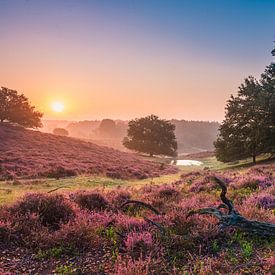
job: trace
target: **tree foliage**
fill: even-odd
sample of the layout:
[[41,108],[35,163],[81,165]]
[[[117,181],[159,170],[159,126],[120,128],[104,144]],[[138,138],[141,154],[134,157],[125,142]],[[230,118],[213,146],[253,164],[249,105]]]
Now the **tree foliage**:
[[255,162],[257,156],[263,153],[268,153],[272,152],[275,138],[272,129],[275,124],[274,114],[275,108],[275,63],[272,63],[268,66],[267,66],[259,81],[252,77],[246,78],[244,82],[239,88],[237,96],[231,96],[227,103],[225,119],[219,129],[219,136],[214,144],[217,159],[224,162],[228,162],[238,160],[249,157],[253,157],[253,162]]
[[175,126],[168,121],[160,119],[156,115],[151,115],[146,117],[133,120],[129,122],[128,126],[127,137],[125,137],[123,142],[124,146],[130,149],[138,152],[147,153],[151,155],[162,155],[175,156],[177,153],[177,143],[174,131],[175,131]]
[[69,133],[66,129],[62,128],[56,128],[53,130],[53,134],[63,136],[68,136],[69,134]]
[[35,110],[35,107],[30,104],[27,97],[24,96],[24,94],[18,94],[17,91],[2,87],[0,90],[0,123],[5,121],[18,124],[25,127],[32,128],[42,127],[41,120],[43,114]]
[[98,130],[100,136],[103,137],[108,138],[113,137],[117,135],[117,129],[115,121],[114,121],[111,119],[103,119],[100,124]]

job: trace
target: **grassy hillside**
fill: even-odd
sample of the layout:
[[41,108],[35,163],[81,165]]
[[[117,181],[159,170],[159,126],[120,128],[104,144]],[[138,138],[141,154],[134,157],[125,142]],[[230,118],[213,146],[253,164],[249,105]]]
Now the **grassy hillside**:
[[27,130],[20,127],[11,126],[6,124],[0,124],[0,179],[28,178],[35,177],[50,177],[57,178],[67,176],[73,176],[81,174],[98,175],[103,175],[113,178],[125,179],[134,178],[139,179],[157,176],[176,172],[177,168],[166,165],[160,165],[159,163],[143,160],[134,155],[80,140],[67,137],[56,136],[51,134],[42,133],[38,131]]

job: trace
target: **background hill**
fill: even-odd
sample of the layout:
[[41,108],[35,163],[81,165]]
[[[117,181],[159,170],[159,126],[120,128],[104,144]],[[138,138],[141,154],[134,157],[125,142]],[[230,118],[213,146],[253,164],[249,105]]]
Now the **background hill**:
[[[43,120],[43,124],[44,126],[43,131],[52,132],[54,128],[61,127],[67,129],[69,132],[70,136],[84,139],[88,139],[99,145],[103,145],[125,151],[128,151],[122,144],[122,140],[127,134],[128,121],[118,120],[114,120],[115,124],[115,128],[110,129],[107,134],[100,131],[101,120],[90,120],[74,122],[53,120]],[[218,132],[219,123],[215,122],[201,121],[171,120],[171,121],[176,127],[176,131],[175,131],[178,144],[178,153],[183,154],[196,153],[206,151],[210,151],[214,149],[213,144]]]
[[73,176],[79,174],[88,174],[105,175],[109,177],[126,179],[131,178],[136,178],[140,179],[170,173],[176,172],[176,168],[149,161],[142,160],[133,154],[118,151],[114,149],[101,146],[88,142],[68,137],[63,137],[31,130],[27,130],[23,128],[6,124],[0,125],[0,179],[10,179],[18,177],[54,177]]

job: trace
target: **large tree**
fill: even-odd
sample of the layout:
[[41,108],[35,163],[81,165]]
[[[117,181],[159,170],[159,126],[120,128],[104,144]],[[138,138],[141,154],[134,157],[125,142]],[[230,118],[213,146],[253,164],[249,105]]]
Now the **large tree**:
[[274,118],[275,82],[275,63],[271,63],[262,75],[259,81],[252,77],[246,78],[243,85],[242,83],[236,96],[231,96],[227,103],[225,119],[220,127],[218,138],[214,144],[217,159],[224,162],[228,162],[238,160],[252,156],[254,164],[256,161],[256,157],[263,153],[272,153],[274,140],[274,133],[272,129],[275,123]]
[[129,122],[128,127],[127,137],[125,137],[123,143],[125,147],[132,150],[143,153],[147,153],[151,156],[156,155],[160,155],[175,156],[177,153],[177,143],[174,131],[175,131],[175,126],[168,121],[160,119],[156,115],[151,115],[146,117],[133,120]]
[[99,135],[103,138],[113,138],[117,136],[118,130],[117,132],[117,127],[115,121],[111,119],[103,119],[100,124],[98,130]]
[[5,121],[18,124],[22,126],[30,128],[35,128],[43,126],[41,123],[42,113],[36,111],[34,106],[32,106],[26,97],[22,94],[19,95],[17,91],[2,87],[0,90],[0,122],[5,122]]

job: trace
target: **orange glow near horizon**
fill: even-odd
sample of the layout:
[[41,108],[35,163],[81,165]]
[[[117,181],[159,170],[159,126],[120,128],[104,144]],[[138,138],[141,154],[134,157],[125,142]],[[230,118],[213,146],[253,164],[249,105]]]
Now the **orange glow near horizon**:
[[[25,94],[36,108],[43,113],[45,119],[82,120],[110,118],[126,120],[153,114],[165,119],[175,119],[221,121],[224,119],[225,105],[231,94],[235,94],[246,76],[252,75],[257,78],[271,60],[272,39],[274,32],[270,19],[275,20],[275,16],[262,18],[246,11],[254,5],[244,5],[244,12],[232,7],[231,12],[227,13],[228,9],[221,4],[219,9],[210,9],[208,1],[203,1],[198,5],[190,1],[163,2],[155,7],[152,1],[120,1],[122,6],[116,2],[107,4],[103,1],[3,1],[0,10],[0,33],[1,37],[0,50],[0,85]],[[235,11],[238,19],[231,21]],[[266,11],[272,13],[270,6]],[[54,108],[53,102],[59,103]],[[210,1],[216,4],[220,1]],[[206,6],[209,12],[205,13]],[[249,16],[245,21],[244,16]]]

